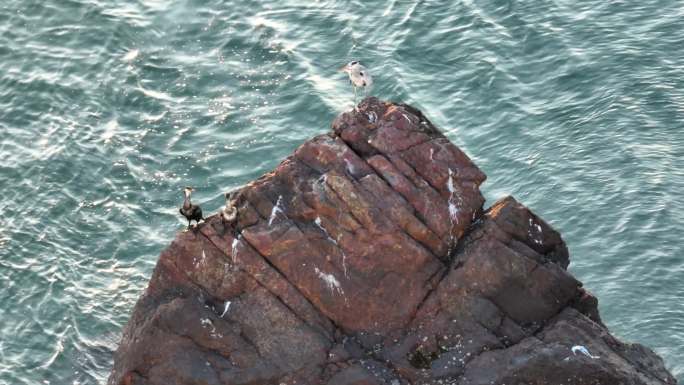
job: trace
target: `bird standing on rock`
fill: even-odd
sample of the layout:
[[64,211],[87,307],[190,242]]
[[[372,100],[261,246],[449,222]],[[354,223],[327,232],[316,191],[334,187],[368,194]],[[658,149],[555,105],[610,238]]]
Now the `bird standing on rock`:
[[225,196],[226,200],[226,204],[221,213],[221,221],[224,227],[224,232],[227,227],[230,226],[234,229],[237,221],[238,210],[237,209],[237,197],[234,198],[232,193],[226,193]]
[[373,83],[372,77],[365,66],[364,66],[358,61],[352,61],[339,69],[348,74],[350,82],[353,85],[355,97],[354,99],[354,103],[356,106],[357,92],[357,87],[363,87],[366,96],[368,92],[368,89]]
[[203,219],[202,211],[199,205],[193,204],[191,201],[191,195],[194,190],[192,187],[184,187],[184,196],[185,196],[183,204],[179,211],[188,221],[188,229],[190,229],[192,220],[196,221],[195,228],[199,223],[199,221]]

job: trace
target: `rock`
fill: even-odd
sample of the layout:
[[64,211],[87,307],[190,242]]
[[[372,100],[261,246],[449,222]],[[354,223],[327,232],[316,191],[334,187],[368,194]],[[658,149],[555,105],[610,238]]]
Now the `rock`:
[[[315,384],[344,385],[460,384],[675,384],[660,358],[647,348],[616,341],[601,322],[596,300],[567,270],[569,253],[559,233],[511,197],[498,201],[485,211],[479,187],[486,177],[465,154],[445,138],[421,112],[409,106],[367,98],[356,110],[341,114],[333,124],[333,132],[308,140],[271,172],[239,190],[237,230],[225,229],[215,214],[195,232],[180,233],[160,257],[148,287],[136,305],[116,354],[109,384]],[[583,346],[590,355],[583,354],[574,346]]]

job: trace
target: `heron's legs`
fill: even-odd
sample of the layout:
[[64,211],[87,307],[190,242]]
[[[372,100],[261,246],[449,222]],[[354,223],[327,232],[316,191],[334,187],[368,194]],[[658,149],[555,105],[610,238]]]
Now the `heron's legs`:
[[357,103],[357,90],[356,86],[353,86],[354,92],[354,105],[356,109]]

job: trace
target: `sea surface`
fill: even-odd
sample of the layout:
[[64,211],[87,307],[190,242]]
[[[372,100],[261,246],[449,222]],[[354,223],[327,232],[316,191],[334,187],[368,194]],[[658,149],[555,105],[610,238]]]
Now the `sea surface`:
[[334,116],[352,107],[355,94],[338,68],[351,59],[361,59],[376,77],[372,96],[415,104],[489,175],[483,189],[488,204],[510,193],[561,231],[571,251],[571,271],[599,298],[602,317],[616,337],[653,347],[680,381],[684,379],[684,5],[678,0],[525,0],[385,1],[49,0],[1,0],[0,11],[0,384],[98,384],[106,381],[121,332],[139,295],[145,288],[159,253],[185,225],[177,211],[183,186],[192,185],[206,213],[218,210],[224,193],[268,172],[307,138],[327,131]]

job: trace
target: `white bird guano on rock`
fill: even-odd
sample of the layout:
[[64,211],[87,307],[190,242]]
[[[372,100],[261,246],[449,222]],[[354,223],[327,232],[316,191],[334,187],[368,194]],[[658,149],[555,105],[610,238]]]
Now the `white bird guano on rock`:
[[372,87],[373,81],[372,77],[366,67],[362,65],[359,61],[352,61],[339,69],[348,74],[350,82],[353,85],[355,98],[354,99],[354,103],[356,106],[357,92],[357,87],[363,87],[366,96],[368,92],[368,88]]

